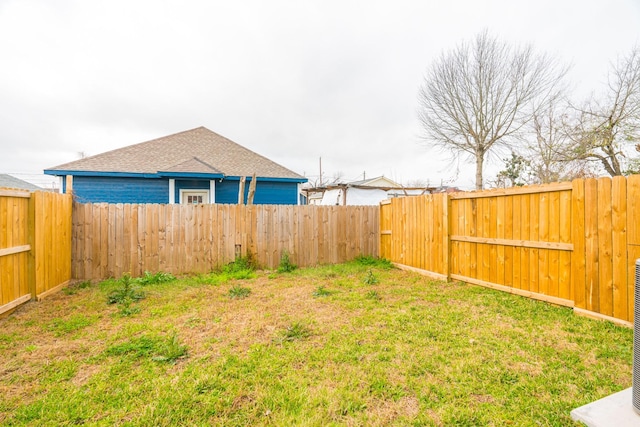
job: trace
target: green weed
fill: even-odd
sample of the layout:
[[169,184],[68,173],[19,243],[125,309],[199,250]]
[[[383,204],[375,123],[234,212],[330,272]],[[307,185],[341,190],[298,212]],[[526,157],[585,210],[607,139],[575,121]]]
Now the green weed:
[[374,290],[370,291],[369,291],[365,294],[365,298],[367,299],[379,301],[381,298],[378,292]]
[[158,272],[153,274],[149,271],[145,271],[144,275],[141,277],[136,279],[136,282],[143,286],[158,284],[170,282],[176,280],[176,277],[169,273],[163,272]]
[[135,283],[129,274],[124,274],[118,282],[119,287],[111,292],[108,296],[107,300],[108,304],[130,304],[145,298],[145,293],[139,290]]
[[287,250],[283,251],[280,258],[280,262],[277,271],[280,273],[288,273],[293,271],[298,268],[297,267],[296,265],[291,262],[289,254]]
[[389,269],[393,268],[393,264],[388,260],[384,258],[379,258],[371,256],[366,256],[362,255],[355,258],[353,262],[359,265],[378,268],[381,269]]
[[174,364],[179,359],[186,357],[188,352],[187,346],[182,345],[176,333],[161,341],[157,347],[157,354],[151,359],[154,361]]
[[312,335],[312,330],[302,322],[294,322],[282,330],[280,332],[276,341],[281,343],[284,342],[289,342],[293,341],[302,340]]
[[230,288],[228,292],[228,296],[232,299],[242,299],[248,297],[251,292],[251,289],[237,284]]
[[327,290],[324,286],[319,286],[319,287],[315,289],[312,295],[315,297],[323,297],[331,295],[331,291]]
[[369,269],[366,276],[363,279],[363,283],[370,285],[373,285],[379,283],[379,279],[377,277],[373,272],[371,269]]
[[222,272],[227,273],[235,273],[241,271],[256,271],[259,267],[256,260],[254,255],[250,251],[246,256],[237,258],[232,262],[226,265],[222,268]]
[[212,282],[219,283],[226,282],[232,279],[241,280],[255,278],[256,276],[255,272],[257,268],[257,263],[252,254],[250,254],[245,257],[236,258],[236,260],[224,266],[219,273],[212,276]]

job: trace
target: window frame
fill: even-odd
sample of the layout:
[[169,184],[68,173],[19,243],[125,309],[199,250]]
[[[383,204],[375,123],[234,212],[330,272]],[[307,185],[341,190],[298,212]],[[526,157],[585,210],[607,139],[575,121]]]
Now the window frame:
[[[179,198],[179,204],[190,204],[187,201],[188,196],[202,196],[203,200],[202,204],[211,204],[210,197],[210,190],[202,189],[180,189]],[[198,203],[190,203],[196,205],[200,203]]]

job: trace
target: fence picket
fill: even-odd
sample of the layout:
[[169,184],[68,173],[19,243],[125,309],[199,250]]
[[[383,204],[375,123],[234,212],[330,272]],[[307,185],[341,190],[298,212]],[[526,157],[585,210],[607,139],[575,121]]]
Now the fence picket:
[[626,220],[627,212],[627,202],[626,179],[623,177],[614,177],[612,181],[612,243],[611,247],[612,253],[612,267],[613,317],[624,319],[629,317],[627,301],[629,297],[629,290],[633,296],[633,288],[629,289],[628,285],[627,268],[628,261],[627,254]]

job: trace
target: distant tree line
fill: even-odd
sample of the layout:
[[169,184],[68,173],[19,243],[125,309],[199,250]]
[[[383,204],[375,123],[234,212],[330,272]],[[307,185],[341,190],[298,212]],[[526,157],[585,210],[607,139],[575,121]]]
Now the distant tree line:
[[[605,87],[596,89],[587,100],[574,101],[569,96],[566,81],[568,68],[552,57],[535,52],[531,45],[520,47],[510,45],[483,31],[472,40],[440,55],[427,70],[418,94],[418,116],[424,131],[424,144],[450,152],[452,160],[462,156],[475,163],[477,190],[487,185],[502,187],[570,180],[575,178],[605,175],[615,176],[640,173],[640,49],[637,45],[626,55],[620,57],[610,66]],[[497,157],[504,162],[504,168],[494,179],[485,179],[484,164],[491,157]]]

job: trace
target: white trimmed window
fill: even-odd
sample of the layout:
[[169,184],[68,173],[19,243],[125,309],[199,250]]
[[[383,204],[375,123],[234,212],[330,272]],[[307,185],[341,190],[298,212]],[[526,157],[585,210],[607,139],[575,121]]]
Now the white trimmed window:
[[209,204],[209,190],[180,190],[180,204]]

